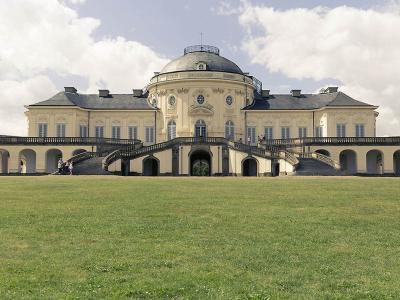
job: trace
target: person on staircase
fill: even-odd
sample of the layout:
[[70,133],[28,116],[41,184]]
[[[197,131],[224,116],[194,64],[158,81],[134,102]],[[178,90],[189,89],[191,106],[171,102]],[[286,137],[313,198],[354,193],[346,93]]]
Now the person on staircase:
[[59,158],[57,165],[58,169],[58,174],[61,175],[62,173],[63,167],[63,163],[62,158]]
[[71,175],[73,175],[73,164],[71,161],[68,166],[70,176]]

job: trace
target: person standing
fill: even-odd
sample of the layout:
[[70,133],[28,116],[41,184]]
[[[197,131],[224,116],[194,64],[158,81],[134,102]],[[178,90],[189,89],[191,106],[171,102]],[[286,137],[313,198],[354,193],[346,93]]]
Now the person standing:
[[62,174],[63,163],[62,158],[59,158],[57,165],[58,169],[58,174]]
[[68,166],[70,175],[73,175],[73,164],[71,161]]
[[247,144],[250,145],[251,141],[251,139],[249,135],[247,139]]

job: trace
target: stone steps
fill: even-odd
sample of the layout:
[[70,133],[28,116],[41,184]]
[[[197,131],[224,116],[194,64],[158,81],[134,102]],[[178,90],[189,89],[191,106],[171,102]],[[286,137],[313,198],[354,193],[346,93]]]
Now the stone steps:
[[102,161],[104,157],[95,157],[88,159],[74,165],[73,172],[74,175],[113,175],[113,174],[107,171],[103,170],[102,165]]
[[336,169],[329,165],[316,159],[312,158],[299,158],[299,164],[294,174],[294,175],[301,176],[336,176],[343,175],[341,171]]

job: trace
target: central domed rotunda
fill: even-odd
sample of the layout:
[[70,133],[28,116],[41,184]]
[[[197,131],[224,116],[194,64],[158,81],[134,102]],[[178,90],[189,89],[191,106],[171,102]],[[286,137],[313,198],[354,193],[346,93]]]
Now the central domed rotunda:
[[242,70],[233,62],[219,55],[219,50],[217,47],[205,45],[196,45],[184,48],[184,55],[171,61],[161,70],[160,74],[167,73],[177,72],[184,71],[212,71],[232,73],[239,74],[243,74]]

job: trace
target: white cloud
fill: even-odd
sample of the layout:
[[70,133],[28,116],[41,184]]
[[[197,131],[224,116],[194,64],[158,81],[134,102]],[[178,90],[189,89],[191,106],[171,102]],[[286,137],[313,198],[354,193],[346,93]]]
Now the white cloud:
[[240,1],[240,5],[238,6],[233,5],[232,3],[226,0],[222,0],[221,2],[220,0],[217,7],[211,7],[210,11],[214,13],[217,15],[223,16],[227,16],[236,15],[240,13],[244,10],[244,4],[248,2],[244,0]]
[[54,85],[47,76],[40,75],[24,80],[4,80],[0,81],[0,99],[1,103],[0,114],[0,134],[15,135],[27,135],[27,120],[23,113],[24,110],[23,103],[27,103],[32,101],[32,99],[46,99],[53,95],[57,92]]
[[[148,81],[154,71],[158,71],[168,61],[148,47],[136,41],[129,41],[122,37],[94,40],[93,33],[100,25],[100,20],[92,18],[82,18],[62,1],[52,0],[18,0],[0,1],[0,69],[0,84],[3,88],[0,92],[0,116],[4,116],[11,112],[15,115],[19,113],[20,119],[16,118],[13,128],[8,128],[9,120],[0,117],[0,134],[25,134],[26,131],[23,112],[23,105],[43,100],[56,92],[50,73],[65,77],[65,85],[75,84],[67,80],[69,76],[81,76],[89,82],[89,86],[87,90],[92,92],[99,88],[107,87],[113,92],[130,92],[131,88],[142,88]],[[36,92],[38,88],[43,89],[40,93]],[[14,93],[10,92],[13,87]]]
[[290,77],[299,79],[308,78],[318,80],[330,78],[341,81],[343,85],[342,90],[357,99],[380,106],[379,110],[381,114],[378,120],[378,134],[386,134],[399,135],[400,115],[400,105],[398,85],[400,77],[400,15],[386,10],[364,10],[344,6],[331,9],[319,7],[312,9],[293,9],[282,11],[278,11],[272,8],[247,5],[245,10],[240,15],[240,22],[246,30],[247,36],[243,44],[243,48],[251,58],[253,63],[257,63],[266,67],[269,71],[282,73]]
[[70,3],[75,4],[82,4],[86,3],[86,0],[68,0]]

